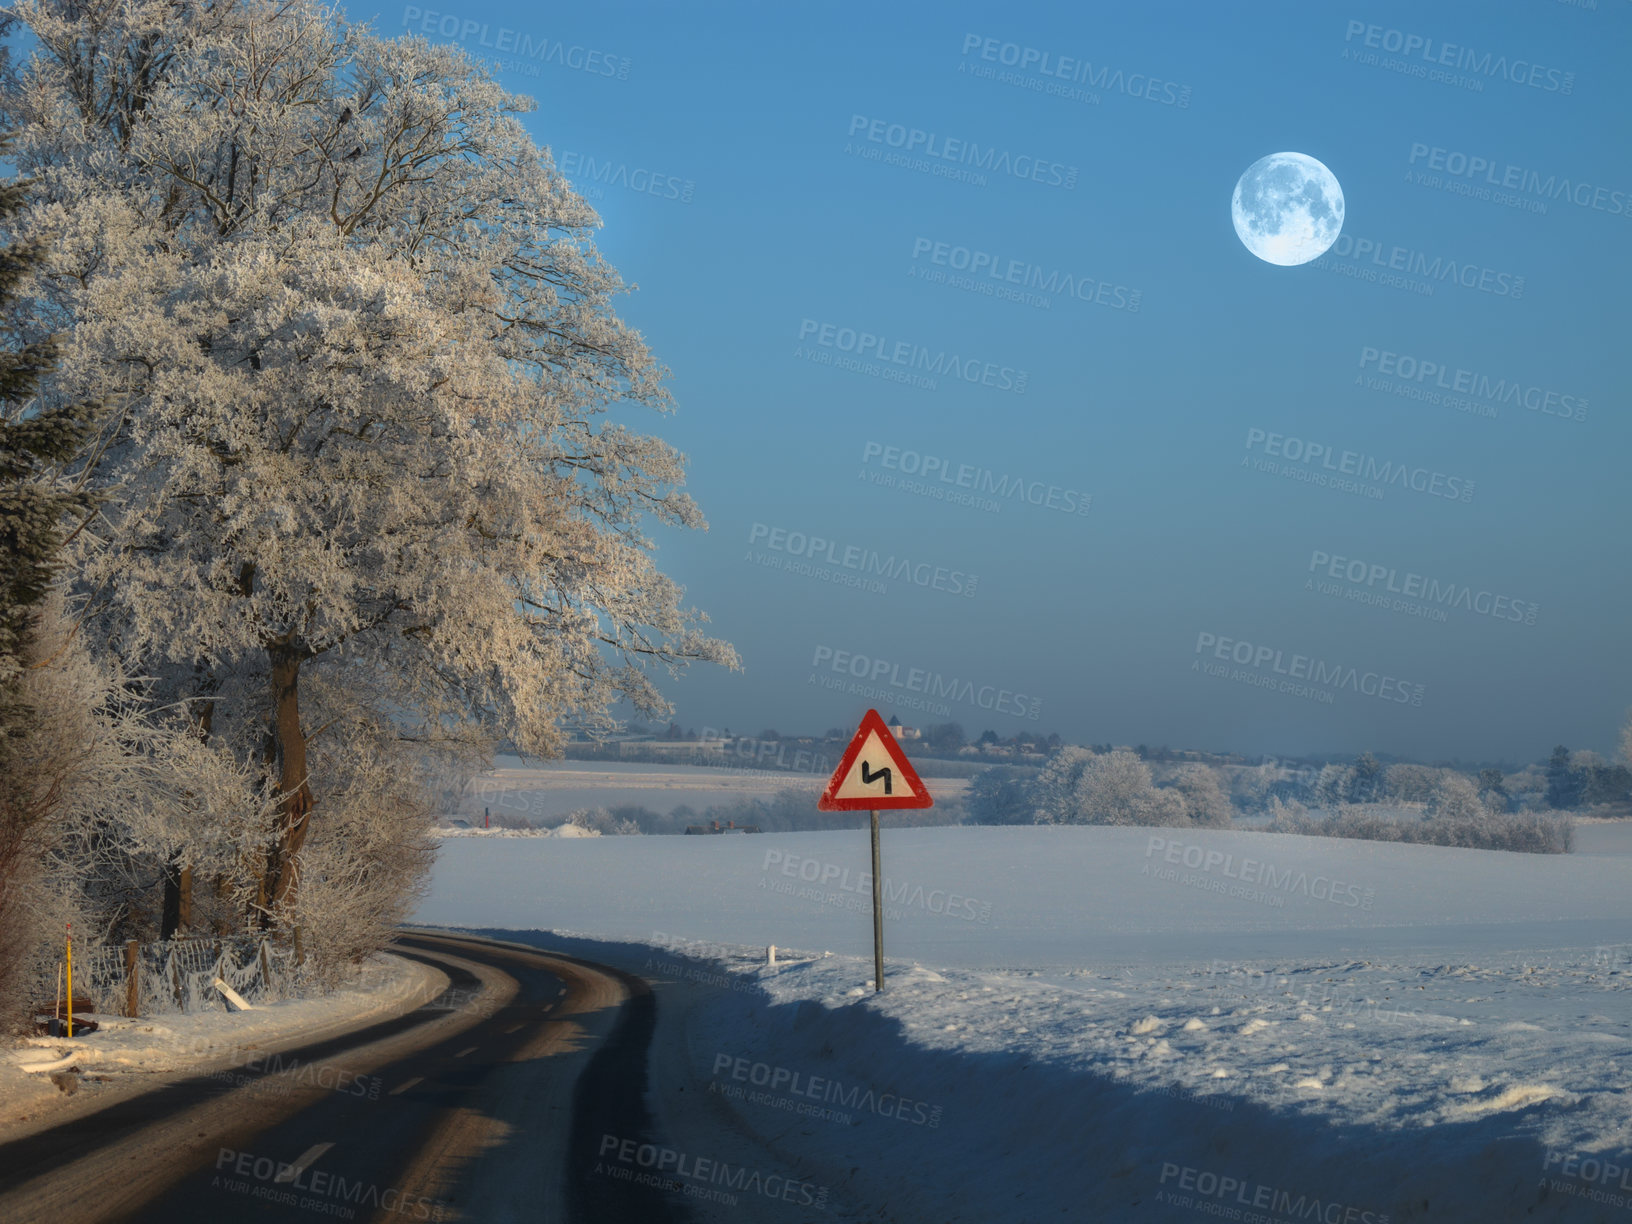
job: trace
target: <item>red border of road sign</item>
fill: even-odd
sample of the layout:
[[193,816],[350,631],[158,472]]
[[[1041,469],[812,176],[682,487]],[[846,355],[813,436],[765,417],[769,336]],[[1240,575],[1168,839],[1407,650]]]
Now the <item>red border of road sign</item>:
[[[863,716],[858,730],[846,750],[817,804],[818,810],[827,811],[911,809],[933,807],[932,798],[905,755],[895,737],[876,710],[870,708]],[[835,798],[834,794],[854,764],[870,732],[875,732],[898,771],[900,779],[910,793],[897,796],[842,798]]]

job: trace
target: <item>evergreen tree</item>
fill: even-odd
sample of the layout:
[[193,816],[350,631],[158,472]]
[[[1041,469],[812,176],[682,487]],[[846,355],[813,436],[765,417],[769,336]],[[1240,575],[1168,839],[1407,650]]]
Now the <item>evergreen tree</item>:
[[1381,785],[1383,778],[1383,769],[1380,763],[1372,753],[1366,752],[1357,759],[1348,789],[1348,801],[1354,803],[1375,802],[1380,796]]
[[1509,797],[1505,784],[1504,776],[1500,768],[1483,768],[1479,775],[1479,788],[1482,801],[1494,811],[1507,811],[1509,802]]
[[[60,777],[46,763],[38,732],[50,720],[25,697],[23,681],[30,656],[38,652],[36,628],[58,570],[60,549],[76,518],[82,519],[93,509],[93,499],[71,472],[84,450],[93,415],[90,405],[76,404],[42,411],[34,400],[40,377],[53,365],[57,348],[48,336],[32,335],[17,321],[26,283],[44,255],[37,243],[14,242],[0,251],[0,338],[0,778],[0,943],[0,1006],[9,1009],[26,974],[34,938],[25,912],[37,876],[41,849],[38,834],[60,797]],[[0,229],[5,229],[27,201],[29,183],[15,180],[0,185]]]
[[[18,692],[24,650],[34,617],[58,569],[58,553],[71,522],[92,510],[93,497],[71,473],[86,444],[94,412],[89,404],[74,404],[41,411],[34,399],[41,376],[52,367],[58,350],[50,337],[26,337],[21,326],[10,326],[0,341],[0,768],[9,769],[16,744],[26,731],[30,715]],[[37,244],[18,242],[0,252],[0,317],[13,318],[24,283],[44,258]],[[25,204],[30,184],[16,180],[0,185],[0,228],[5,228]]]
[[1033,824],[1038,819],[1033,780],[1022,771],[1006,766],[997,766],[982,771],[971,778],[965,801],[970,823],[982,825]]
[[1547,783],[1546,800],[1549,807],[1562,810],[1577,807],[1580,797],[1580,779],[1572,764],[1570,751],[1565,745],[1558,745],[1553,751],[1546,770]]

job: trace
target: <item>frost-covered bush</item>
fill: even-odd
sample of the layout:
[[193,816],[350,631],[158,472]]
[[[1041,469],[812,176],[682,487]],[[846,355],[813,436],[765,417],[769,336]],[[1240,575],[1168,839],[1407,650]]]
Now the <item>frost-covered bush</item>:
[[1459,814],[1424,815],[1370,805],[1341,805],[1324,816],[1310,814],[1299,808],[1282,808],[1262,831],[1529,853],[1567,853],[1573,848],[1574,826],[1570,814],[1558,812],[1489,812],[1475,797],[1475,809],[1467,809],[1460,796],[1454,801]]
[[1434,784],[1428,804],[1428,813],[1434,819],[1477,823],[1491,813],[1481,800],[1476,785],[1464,775],[1445,769]]
[[995,766],[982,771],[972,778],[966,792],[965,803],[970,823],[985,825],[1010,825],[1035,823],[1037,815],[1035,805],[1035,780],[1031,772],[1008,766]]
[[636,821],[626,816],[619,816],[604,807],[576,809],[566,817],[563,823],[593,835],[639,835],[642,831]]
[[409,917],[423,896],[436,850],[432,830],[439,781],[452,773],[475,768],[481,746],[459,736],[411,737],[381,708],[386,704],[358,677],[316,676],[311,686],[312,709],[323,732],[312,740],[315,809],[323,814],[303,849],[293,911],[276,917],[284,933],[300,927],[302,949],[319,981],[332,985],[367,954],[388,942],[393,928]]
[[1160,786],[1155,783],[1150,766],[1135,753],[1124,751],[1097,753],[1086,747],[1067,746],[1058,751],[1034,778],[1008,767],[994,767],[974,776],[964,801],[972,824],[1090,824],[1229,827],[1234,812],[1214,770],[1197,762],[1174,766]]
[[[23,834],[14,844],[12,868],[0,876],[0,1005],[10,1014],[47,992],[69,920],[80,943],[155,936],[157,887],[164,865],[180,855],[202,875],[226,873],[258,847],[271,804],[257,771],[199,739],[186,709],[153,709],[140,685],[91,655],[75,616],[58,591],[43,603],[24,656],[21,693],[36,715],[0,792],[0,821]],[[27,812],[26,830],[17,822]]]

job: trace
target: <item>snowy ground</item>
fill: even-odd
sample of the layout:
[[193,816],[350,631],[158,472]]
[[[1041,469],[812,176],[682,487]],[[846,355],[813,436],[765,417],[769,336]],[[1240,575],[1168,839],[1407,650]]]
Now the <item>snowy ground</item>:
[[[513,755],[499,755],[495,769],[474,781],[455,814],[480,823],[484,808],[544,824],[555,824],[577,808],[637,805],[664,814],[683,804],[702,814],[708,807],[770,798],[784,789],[800,789],[819,794],[835,761],[826,761],[821,769],[765,769],[672,765],[642,762],[525,761]],[[935,779],[934,793],[943,800],[964,793],[968,779]]]
[[[269,1052],[319,1040],[338,1030],[368,1023],[428,1002],[447,986],[446,976],[419,963],[392,956],[376,956],[366,964],[356,981],[330,994],[255,1006],[247,1012],[221,1010],[138,1018],[86,1013],[100,1025],[94,1033],[72,1039],[35,1037],[0,1050],[0,1131],[7,1139],[101,1104],[109,1095],[156,1086],[169,1073],[214,1073],[246,1083],[292,1068],[286,1060],[273,1067],[267,1059]],[[55,1069],[58,1065],[80,1070],[71,1104],[45,1070],[25,1070],[30,1067]],[[312,1068],[312,1075],[335,1076],[331,1068]],[[285,1087],[292,1087],[302,1072],[297,1066]]]
[[[1632,826],[1588,825],[1575,856],[1534,856],[1247,833],[1074,828],[885,830],[889,991],[872,995],[866,833],[777,834],[738,838],[445,843],[420,923],[546,931],[595,937],[567,944],[705,994],[705,1005],[684,1009],[689,1082],[833,1194],[828,1218],[955,1221],[1075,1219],[1600,1220],[1632,1221]],[[783,965],[764,966],[768,943],[783,945]]]

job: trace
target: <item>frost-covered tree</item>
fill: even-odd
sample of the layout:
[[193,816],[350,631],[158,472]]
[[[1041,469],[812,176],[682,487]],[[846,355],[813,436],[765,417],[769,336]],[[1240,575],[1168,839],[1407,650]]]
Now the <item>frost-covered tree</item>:
[[1281,774],[1281,769],[1277,764],[1266,763],[1255,766],[1242,767],[1236,770],[1231,780],[1230,793],[1232,801],[1245,810],[1254,811],[1265,807]]
[[1045,766],[1031,786],[1035,823],[1060,824],[1077,822],[1076,788],[1085,770],[1096,756],[1091,749],[1070,744],[1060,750]]
[[41,185],[17,232],[49,244],[53,259],[33,280],[41,326],[69,330],[51,392],[59,402],[100,399],[121,411],[108,451],[107,485],[120,491],[83,575],[107,600],[106,638],[141,665],[261,677],[264,750],[282,802],[264,877],[267,906],[288,910],[314,811],[313,725],[302,699],[310,673],[381,693],[384,708],[430,735],[472,719],[531,753],[555,750],[562,716],[598,718],[620,697],[644,713],[668,712],[647,668],[736,660],[652,562],[646,522],[702,527],[676,451],[607,417],[615,403],[666,410],[664,371],[611,305],[626,286],[589,241],[598,219],[518,122],[531,101],[506,92],[460,50],[414,37],[385,41],[314,0],[198,4],[180,0],[25,0],[15,8],[38,46],[0,81],[0,103],[16,132],[16,162]]
[[371,695],[337,684],[319,669],[308,681],[306,697],[315,719],[330,726],[312,745],[312,786],[317,809],[325,813],[302,852],[301,882],[289,920],[303,931],[303,950],[312,956],[323,979],[332,980],[340,968],[387,942],[394,927],[409,917],[421,898],[435,847],[429,833],[439,777],[470,764],[478,746],[441,744],[428,754],[423,744],[405,738]]
[[1316,826],[1316,822],[1310,818],[1304,805],[1296,799],[1284,803],[1279,796],[1272,796],[1265,808],[1265,814],[1270,818],[1266,829],[1271,832],[1310,833]]
[[[85,461],[94,408],[81,402],[42,408],[36,395],[40,380],[57,356],[53,338],[16,327],[20,291],[45,256],[38,242],[12,240],[0,248],[0,999],[8,1000],[26,972],[38,924],[29,922],[28,911],[40,884],[41,857],[50,843],[48,827],[61,811],[65,789],[77,774],[79,758],[59,724],[87,711],[40,706],[53,678],[38,673],[51,663],[60,603],[53,597],[64,543],[92,511],[95,500],[86,486]],[[0,184],[0,228],[11,227],[27,198],[29,184],[13,180]]]
[[1079,819],[1086,823],[1129,825],[1181,825],[1187,823],[1184,800],[1177,791],[1158,789],[1152,783],[1150,767],[1133,752],[1115,751],[1095,757],[1084,770],[1076,788],[1076,800]]
[[1334,806],[1347,802],[1353,775],[1352,767],[1335,764],[1324,765],[1312,784],[1312,796],[1315,802],[1322,806]]
[[1489,811],[1496,813],[1505,813],[1509,807],[1510,796],[1507,784],[1501,769],[1490,767],[1480,769],[1478,783],[1479,797]]
[[1346,800],[1351,803],[1377,802],[1382,797],[1381,793],[1384,780],[1384,768],[1372,753],[1366,751],[1358,758],[1348,781]]
[[1169,786],[1182,798],[1184,813],[1190,822],[1198,826],[1226,828],[1232,824],[1233,807],[1221,788],[1216,771],[1201,763],[1186,763],[1175,767]]
[[1532,763],[1505,778],[1504,785],[1511,802],[1521,811],[1547,810],[1546,795],[1549,780],[1545,769],[1541,764]]
[[1442,770],[1433,790],[1428,810],[1431,817],[1455,820],[1479,821],[1488,815],[1488,808],[1480,799],[1478,789],[1472,781],[1464,775],[1453,770]]
[[[86,445],[91,433],[94,406],[81,402],[43,408],[37,396],[41,379],[57,358],[56,340],[18,325],[29,315],[17,302],[30,278],[46,257],[40,242],[14,239],[0,249],[0,773],[20,766],[15,750],[32,717],[19,697],[23,656],[37,616],[62,564],[61,549],[66,539],[88,517],[95,504],[85,473]],[[11,229],[28,197],[29,183],[13,180],[0,184],[0,229]],[[0,156],[10,151],[0,140]]]
[[1566,745],[1557,745],[1553,751],[1546,768],[1547,785],[1546,800],[1549,807],[1555,810],[1566,810],[1576,808],[1581,801],[1582,778],[1573,761],[1571,751]]
[[985,825],[1031,824],[1037,821],[1036,781],[1027,772],[1008,766],[995,766],[978,772],[970,781],[965,800],[970,823]]
[[1382,797],[1390,801],[1404,803],[1429,803],[1441,772],[1434,767],[1417,764],[1403,763],[1389,766],[1385,772]]
[[184,845],[191,862],[222,875],[260,843],[275,801],[262,789],[260,773],[230,753],[199,740],[184,709],[154,709],[134,679],[119,672],[116,664],[92,655],[78,616],[56,589],[44,598],[24,652],[21,696],[36,716],[18,754],[27,767],[11,771],[0,790],[6,802],[35,812],[20,870],[0,881],[0,1001],[42,974],[47,950],[54,956],[64,920],[92,939],[155,936],[155,915],[143,908],[163,865]]
[[1098,755],[1084,749],[1064,748],[1039,778],[1038,822],[1043,823],[1142,825],[1182,825],[1188,823],[1184,800],[1176,790],[1155,788],[1149,766],[1134,753],[1120,750]]

